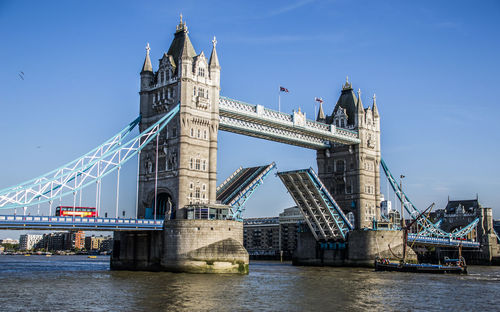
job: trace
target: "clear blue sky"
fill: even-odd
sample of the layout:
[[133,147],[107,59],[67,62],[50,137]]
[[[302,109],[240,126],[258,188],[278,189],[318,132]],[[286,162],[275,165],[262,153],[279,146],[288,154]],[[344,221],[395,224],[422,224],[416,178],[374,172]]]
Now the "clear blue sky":
[[[282,110],[290,112],[300,106],[310,118],[313,114],[315,96],[325,98],[325,112],[331,113],[347,74],[355,89],[361,88],[364,106],[371,104],[371,96],[376,92],[382,127],[382,154],[394,174],[405,173],[407,194],[422,209],[434,201],[442,208],[449,194],[452,198],[472,198],[478,193],[481,204],[494,208],[494,216],[500,219],[499,145],[500,139],[498,87],[500,83],[500,3],[496,1],[261,1],[53,1],[4,1],[0,2],[0,92],[1,139],[0,168],[0,187],[7,187],[45,172],[79,156],[99,144],[137,116],[139,107],[139,73],[145,54],[144,46],[150,42],[153,67],[168,48],[182,11],[190,31],[190,36],[197,53],[210,54],[212,36],[216,35],[221,66],[221,94],[251,103],[277,108],[277,85],[284,85],[291,92],[282,97]],[[314,151],[221,132],[219,141],[218,178],[220,182],[240,165],[249,166],[277,161],[279,170],[316,167]],[[248,203],[246,217],[271,216],[294,204],[279,181],[272,175]],[[135,164],[131,164],[123,188],[129,190],[122,206],[132,214]],[[19,76],[20,70],[24,72],[24,81]]]

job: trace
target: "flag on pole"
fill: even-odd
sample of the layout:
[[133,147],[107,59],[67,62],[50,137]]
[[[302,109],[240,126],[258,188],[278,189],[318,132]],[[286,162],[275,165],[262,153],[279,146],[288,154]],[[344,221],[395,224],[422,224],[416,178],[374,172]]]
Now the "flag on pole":
[[281,86],[280,87],[280,92],[284,92],[288,93],[290,91],[288,89]]
[[315,97],[315,101],[321,103],[319,104],[323,103],[323,99],[321,98]]

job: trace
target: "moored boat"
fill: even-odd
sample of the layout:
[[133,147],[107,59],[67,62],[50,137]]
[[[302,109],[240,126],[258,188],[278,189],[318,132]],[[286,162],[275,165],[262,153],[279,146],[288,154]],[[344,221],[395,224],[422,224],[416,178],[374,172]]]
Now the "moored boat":
[[375,271],[387,271],[406,272],[417,273],[452,274],[467,274],[467,267],[465,261],[463,257],[459,259],[445,259],[445,264],[432,264],[424,263],[418,264],[402,262],[392,262],[388,259],[375,259]]

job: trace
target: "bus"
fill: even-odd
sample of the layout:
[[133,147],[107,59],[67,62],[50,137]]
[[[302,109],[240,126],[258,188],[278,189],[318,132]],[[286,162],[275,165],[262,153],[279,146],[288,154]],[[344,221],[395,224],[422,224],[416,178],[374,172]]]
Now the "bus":
[[85,207],[61,206],[57,206],[56,209],[55,216],[67,216],[88,217],[97,217],[97,211],[95,207]]

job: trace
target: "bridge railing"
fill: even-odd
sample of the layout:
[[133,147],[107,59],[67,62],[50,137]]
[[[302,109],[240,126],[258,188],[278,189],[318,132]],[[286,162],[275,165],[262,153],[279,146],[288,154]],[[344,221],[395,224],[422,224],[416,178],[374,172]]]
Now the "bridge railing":
[[478,248],[481,244],[478,242],[464,240],[460,240],[448,238],[444,238],[424,236],[420,236],[417,234],[408,234],[408,243],[419,243],[431,245],[436,245],[457,246],[461,245],[464,247],[469,247]]
[[151,225],[155,225],[159,226],[163,225],[163,220],[137,219],[111,218],[103,218],[97,217],[93,218],[81,217],[71,217],[49,216],[34,216],[12,215],[0,215],[0,224],[5,222],[14,223],[61,223],[74,224],[78,223],[89,224],[118,224]]
[[250,118],[266,121],[291,128],[297,128],[302,129],[310,133],[314,133],[322,137],[326,140],[338,137],[349,138],[348,140],[352,143],[359,143],[358,134],[356,131],[338,128],[334,125],[330,125],[308,119],[299,118],[300,120],[294,120],[296,113],[292,115],[266,108],[261,105],[253,105],[222,96],[220,96],[219,105],[220,111],[225,111]]

